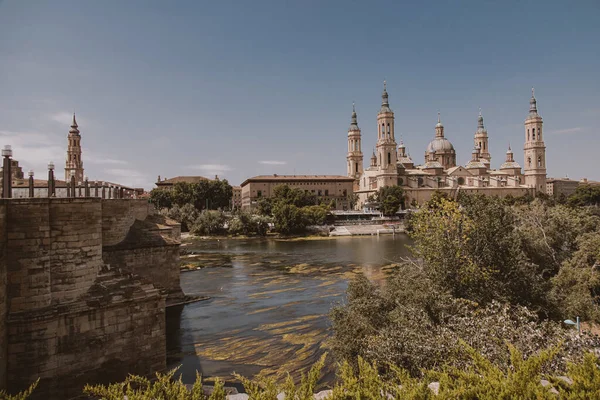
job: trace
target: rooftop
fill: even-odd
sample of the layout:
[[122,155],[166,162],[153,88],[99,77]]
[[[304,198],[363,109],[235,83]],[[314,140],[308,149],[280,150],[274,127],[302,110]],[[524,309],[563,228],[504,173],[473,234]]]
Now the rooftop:
[[196,183],[207,180],[211,180],[210,179],[202,176],[179,176],[167,179],[163,179],[159,181],[156,182],[156,185],[169,185],[181,182],[192,183]]

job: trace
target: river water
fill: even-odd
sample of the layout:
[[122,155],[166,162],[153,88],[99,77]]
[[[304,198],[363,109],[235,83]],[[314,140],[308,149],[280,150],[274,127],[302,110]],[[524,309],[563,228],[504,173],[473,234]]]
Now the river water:
[[[296,378],[313,364],[327,348],[330,324],[327,315],[334,305],[344,301],[348,280],[360,270],[374,281],[381,281],[394,264],[409,253],[406,246],[410,241],[406,235],[355,237],[297,240],[251,239],[191,240],[182,247],[193,254],[182,256],[182,263],[199,269],[181,273],[181,285],[186,294],[210,296],[208,300],[169,309],[167,313],[167,347],[169,367],[179,366],[185,382],[193,381],[197,370],[205,377],[218,377],[231,382],[233,372],[250,377],[260,372],[273,376],[286,371]],[[331,378],[332,365],[330,356],[325,371],[327,380]]]

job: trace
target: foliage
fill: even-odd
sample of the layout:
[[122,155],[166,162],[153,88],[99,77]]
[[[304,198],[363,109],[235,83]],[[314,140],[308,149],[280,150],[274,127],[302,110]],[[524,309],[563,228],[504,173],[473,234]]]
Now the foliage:
[[316,225],[322,225],[326,223],[330,214],[329,211],[331,204],[324,204],[316,205],[316,199],[315,195],[296,188],[291,188],[287,185],[280,185],[274,188],[273,198],[265,199],[259,201],[258,208],[259,214],[265,215],[268,211],[272,213],[275,230],[283,234],[301,233],[305,230],[307,226]]
[[272,215],[272,203],[271,199],[265,198],[261,198],[261,199],[257,201],[257,206],[256,210],[259,215],[268,216]]
[[190,228],[190,232],[197,235],[210,235],[221,234],[225,232],[225,228],[224,228],[227,218],[222,211],[208,210],[204,210],[198,217],[194,222]]
[[160,399],[169,400],[223,400],[226,398],[222,381],[216,379],[212,395],[206,396],[203,390],[202,380],[199,374],[196,375],[196,380],[190,390],[180,379],[174,381],[173,377],[177,369],[174,369],[165,374],[156,373],[156,379],[152,381],[144,377],[130,375],[124,382],[107,385],[108,386],[98,385],[94,386],[86,385],[84,389],[84,394],[92,396],[97,396],[105,400],[121,400],[126,397],[129,400],[156,400]]
[[182,206],[186,204],[192,204],[196,209],[201,210],[208,209],[213,210],[230,208],[233,191],[227,180],[203,180],[196,183],[180,182],[174,183],[171,194],[173,203]]
[[549,364],[552,371],[565,370],[565,359],[576,359],[581,356],[581,350],[600,346],[598,338],[589,336],[575,337],[562,326],[562,320],[578,316],[594,321],[600,320],[599,300],[600,286],[600,219],[584,208],[573,209],[560,205],[551,206],[538,199],[524,205],[507,206],[503,200],[491,197],[466,195],[456,202],[441,196],[435,196],[408,219],[409,231],[414,241],[412,248],[415,259],[402,262],[397,270],[390,275],[383,287],[377,287],[361,276],[349,284],[347,304],[334,308],[331,313],[333,327],[332,350],[339,359],[348,360],[356,367],[359,356],[382,365],[399,365],[413,375],[420,375],[422,368],[436,368],[448,361],[455,367],[466,367],[458,343],[463,340],[500,368],[507,368],[511,357],[504,347],[504,341],[512,342],[517,350],[529,356],[546,346],[564,342],[560,357]]
[[168,190],[160,188],[155,188],[150,191],[150,201],[158,211],[164,208],[172,208],[172,199],[171,192]]
[[600,205],[600,185],[579,184],[574,194],[568,196],[567,203],[571,206],[596,206]]
[[379,208],[383,215],[388,216],[396,215],[395,214],[400,208],[400,207],[404,208],[404,201],[405,197],[404,190],[399,186],[395,185],[393,186],[389,186],[381,187],[376,194],[376,200],[379,204]]
[[259,374],[253,381],[237,374],[233,375],[242,382],[244,388],[250,399],[257,400],[270,400],[277,399],[279,393],[283,393],[285,399],[302,400],[312,400],[316,391],[317,385],[321,375],[321,371],[324,365],[327,354],[323,354],[319,360],[312,366],[307,375],[303,373],[298,387],[289,374],[283,385],[279,386],[273,378],[267,378]]
[[[434,368],[447,363],[465,368],[467,360],[461,355],[460,340],[464,341],[502,368],[507,368],[509,356],[504,343],[508,341],[528,356],[551,344],[564,343],[561,356],[574,359],[580,355],[578,349],[600,344],[599,340],[589,337],[575,338],[558,323],[540,319],[535,313],[524,307],[492,302],[485,306],[462,299],[458,299],[443,291],[414,264],[405,264],[399,273],[390,277],[385,286],[381,288],[369,282],[366,277],[360,275],[349,284],[347,304],[335,307],[330,315],[333,327],[331,347],[338,359],[347,360],[355,365],[359,356],[382,365],[396,365],[417,376],[423,368]],[[559,370],[565,367],[558,358],[552,369]]]
[[25,400],[29,398],[39,383],[39,378],[34,382],[26,389],[25,390],[13,395],[8,394],[5,390],[0,390],[0,400]]
[[166,211],[165,215],[170,218],[180,223],[181,223],[181,228],[183,232],[189,231],[199,215],[198,211],[192,204],[188,203],[182,206],[176,205]]
[[276,203],[273,207],[273,217],[275,228],[275,230],[283,234],[287,234],[301,232],[306,228],[306,221],[298,207],[292,204]]
[[235,235],[250,235],[255,234],[259,236],[263,236],[267,235],[269,219],[261,215],[256,215],[246,211],[240,210],[229,220],[228,233]]
[[302,207],[313,205],[317,203],[315,195],[307,191],[302,190],[297,188],[291,188],[287,185],[277,185],[273,190],[273,195],[272,199],[273,203],[280,203],[284,204],[293,205],[299,208]]

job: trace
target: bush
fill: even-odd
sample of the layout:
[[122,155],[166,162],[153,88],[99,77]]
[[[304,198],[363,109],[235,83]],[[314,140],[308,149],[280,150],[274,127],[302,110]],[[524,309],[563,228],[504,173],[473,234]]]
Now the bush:
[[190,231],[192,226],[198,217],[199,213],[195,207],[191,204],[185,204],[182,206],[175,205],[170,209],[166,211],[165,215],[170,218],[173,219],[181,224],[181,228],[183,232]]
[[200,214],[194,222],[191,227],[190,232],[197,235],[209,235],[222,234],[226,232],[224,226],[227,221],[225,214],[222,211],[206,210]]

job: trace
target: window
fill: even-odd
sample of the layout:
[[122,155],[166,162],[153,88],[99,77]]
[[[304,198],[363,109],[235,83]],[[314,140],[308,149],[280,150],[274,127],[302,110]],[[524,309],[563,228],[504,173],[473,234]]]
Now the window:
[[329,191],[327,190],[325,190],[325,196],[328,196],[329,195]]
[[464,177],[459,177],[458,180],[458,184],[460,185],[464,185],[465,182]]
[[359,163],[355,164],[355,172],[358,173],[358,164]]
[[398,178],[398,183],[399,187],[400,185],[404,185],[402,184],[404,183],[402,178]]
[[531,167],[531,157],[528,157],[527,161],[528,159],[528,167]]
[[388,157],[388,164],[391,164],[391,154],[389,151],[387,155]]
[[345,188],[343,191],[343,195],[344,197],[347,196],[347,191]]
[[530,140],[530,131],[531,130],[527,129],[527,140]]
[[532,131],[532,140],[535,140],[536,139],[535,134],[535,128],[533,128]]
[[257,196],[258,198],[262,197],[262,191],[260,190],[257,191]]
[[322,196],[322,190],[318,190],[318,196]]
[[483,142],[483,148],[485,151],[485,142]]
[[541,156],[538,156],[538,167],[542,167],[542,160]]
[[387,132],[389,138],[391,133],[390,129],[390,125],[388,122],[387,127]]

